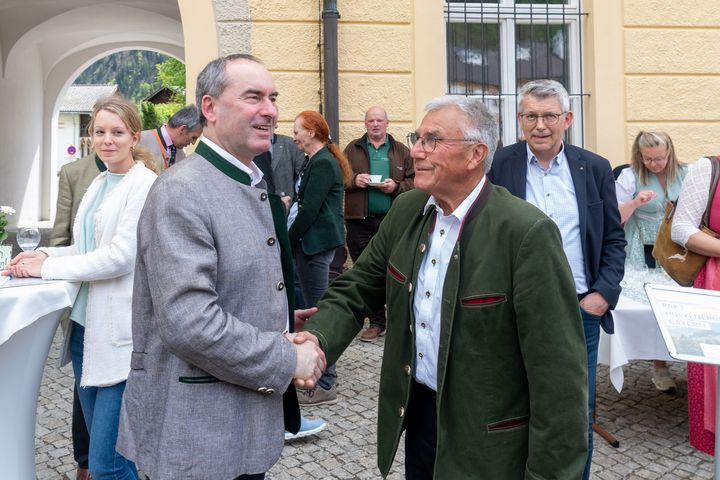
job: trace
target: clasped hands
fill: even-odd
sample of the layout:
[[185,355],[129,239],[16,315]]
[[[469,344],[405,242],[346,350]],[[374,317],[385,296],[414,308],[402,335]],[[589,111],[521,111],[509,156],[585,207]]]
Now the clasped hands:
[[41,251],[32,251],[28,252],[22,252],[12,259],[9,264],[7,269],[1,272],[0,275],[5,276],[11,275],[14,277],[41,277],[41,271],[43,263],[47,258],[47,254]]
[[[321,376],[326,367],[326,360],[325,355],[321,348],[318,339],[312,334],[308,332],[298,332],[296,333],[287,333],[285,337],[292,342],[295,348],[297,357],[296,368],[293,377],[293,382],[296,387],[301,388],[309,389],[314,387]],[[303,310],[296,310],[294,315],[295,329],[299,330],[308,318],[317,312],[317,307]]]

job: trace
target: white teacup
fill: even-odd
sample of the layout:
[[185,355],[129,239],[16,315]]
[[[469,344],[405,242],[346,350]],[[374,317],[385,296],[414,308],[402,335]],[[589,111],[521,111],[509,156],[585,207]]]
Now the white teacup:
[[382,175],[369,175],[370,179],[370,183],[381,183],[382,181]]

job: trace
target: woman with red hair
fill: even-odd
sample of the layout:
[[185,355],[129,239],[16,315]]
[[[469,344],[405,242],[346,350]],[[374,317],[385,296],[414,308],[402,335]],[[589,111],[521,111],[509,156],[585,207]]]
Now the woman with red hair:
[[[315,111],[303,111],[296,117],[293,130],[295,143],[309,158],[300,175],[296,203],[291,209],[288,223],[290,240],[293,248],[300,289],[307,309],[315,305],[328,287],[330,265],[337,247],[344,245],[345,241],[343,215],[344,186],[350,184],[352,173],[349,162],[336,144],[331,143],[329,126],[321,114]],[[324,404],[337,402],[335,364],[328,367],[313,390],[306,391],[298,390],[298,397],[301,404]]]

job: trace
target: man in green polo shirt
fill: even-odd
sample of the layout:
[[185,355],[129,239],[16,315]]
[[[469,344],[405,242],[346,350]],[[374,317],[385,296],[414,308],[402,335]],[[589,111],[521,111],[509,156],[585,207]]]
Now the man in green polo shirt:
[[[365,113],[365,125],[367,132],[361,138],[351,141],[344,150],[354,173],[353,180],[350,186],[346,188],[345,205],[345,217],[347,233],[347,246],[352,259],[356,261],[371,239],[377,232],[380,224],[388,211],[394,198],[399,194],[413,188],[414,171],[413,164],[409,149],[401,142],[397,142],[387,131],[389,121],[386,111],[378,106],[373,106]],[[384,334],[386,323],[385,313],[383,309],[370,316],[370,323],[366,331],[362,333],[360,339],[369,343]]]

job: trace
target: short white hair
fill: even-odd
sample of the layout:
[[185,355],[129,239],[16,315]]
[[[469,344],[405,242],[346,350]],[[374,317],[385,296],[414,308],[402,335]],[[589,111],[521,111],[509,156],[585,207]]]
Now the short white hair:
[[498,144],[499,132],[498,122],[496,118],[485,105],[482,99],[478,97],[455,95],[445,95],[432,99],[425,107],[425,111],[429,113],[435,111],[445,108],[451,107],[455,107],[462,111],[465,116],[465,122],[461,122],[460,127],[463,133],[464,138],[472,140],[485,144],[488,148],[488,154],[485,160],[485,173],[490,170],[494,153]]

